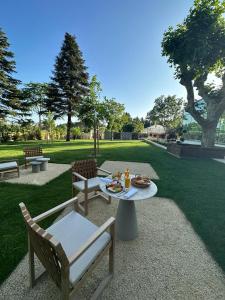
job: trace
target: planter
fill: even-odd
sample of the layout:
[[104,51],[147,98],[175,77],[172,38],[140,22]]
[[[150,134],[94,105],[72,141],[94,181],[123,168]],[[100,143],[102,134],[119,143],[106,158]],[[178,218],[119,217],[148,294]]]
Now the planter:
[[176,156],[181,158],[183,157],[202,158],[217,158],[224,159],[225,155],[225,148],[221,147],[215,147],[203,148],[199,145],[183,144],[173,143],[169,143],[167,146],[167,151],[172,154]]

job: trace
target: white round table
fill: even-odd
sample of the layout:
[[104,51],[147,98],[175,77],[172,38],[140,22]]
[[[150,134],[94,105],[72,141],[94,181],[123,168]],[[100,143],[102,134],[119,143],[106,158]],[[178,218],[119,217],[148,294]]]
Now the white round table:
[[[100,181],[100,188],[102,192],[115,198],[120,200],[117,210],[116,221],[116,229],[117,237],[121,240],[131,240],[135,239],[138,235],[138,229],[137,222],[135,205],[135,201],[138,201],[148,199],[154,196],[157,192],[157,187],[155,183],[151,181],[150,187],[144,188],[135,188],[138,192],[128,199],[124,199],[124,194],[117,193],[119,194],[109,192],[106,188],[106,183]],[[121,180],[123,187],[125,181]]]

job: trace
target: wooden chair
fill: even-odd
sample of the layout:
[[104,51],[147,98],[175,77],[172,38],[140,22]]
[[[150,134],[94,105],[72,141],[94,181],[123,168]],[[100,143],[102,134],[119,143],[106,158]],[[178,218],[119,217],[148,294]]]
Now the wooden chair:
[[43,158],[43,152],[41,147],[33,147],[31,148],[25,148],[23,149],[24,153],[25,163],[25,168],[26,170],[29,163],[30,162],[36,159],[37,158]]
[[3,176],[5,173],[9,173],[16,172],[19,178],[20,176],[19,164],[18,160],[14,159],[12,160],[1,160],[0,163],[0,178],[3,178]]
[[[77,198],[73,198],[43,213],[36,217],[32,218],[24,203],[19,204],[27,228],[28,236],[29,262],[30,284],[32,288],[36,281],[35,277],[34,258],[34,252],[48,273],[61,291],[61,296],[63,300],[69,299],[80,286],[104,255],[109,251],[109,273],[94,293],[92,298],[96,300],[112,277],[114,270],[114,258],[115,236],[114,232],[115,228],[115,219],[111,217],[99,228],[76,211],[77,205]],[[46,229],[41,228],[37,223],[49,216],[63,209],[67,206],[73,204],[75,209]],[[109,228],[110,232],[106,232]]]
[[[99,186],[100,180],[97,176],[98,169],[99,170],[110,176],[111,172],[105,170],[97,167],[96,160],[94,159],[90,159],[88,160],[84,160],[76,161],[72,163],[72,196],[74,196],[75,189],[76,190],[77,190],[83,193],[84,193],[84,201],[79,203],[78,204],[79,209],[86,215],[88,214],[88,204],[89,200],[99,196],[106,200],[109,205],[111,202],[111,197],[110,195],[107,199],[103,194],[98,194],[97,191],[99,190]],[[91,191],[95,191],[95,195],[91,196],[93,197],[88,197],[88,193],[93,192]]]

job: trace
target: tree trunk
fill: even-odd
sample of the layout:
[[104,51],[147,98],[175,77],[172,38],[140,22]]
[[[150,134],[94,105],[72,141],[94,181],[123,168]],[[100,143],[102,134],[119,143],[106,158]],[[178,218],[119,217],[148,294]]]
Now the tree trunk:
[[42,121],[41,117],[41,113],[38,113],[38,117],[39,119],[38,124],[39,122],[39,127],[41,130]]
[[96,136],[96,121],[94,121],[94,156],[96,159],[97,153],[97,152],[96,149],[97,151],[96,147],[97,149]]
[[212,124],[214,125],[208,126],[202,126],[202,139],[201,143],[202,147],[206,148],[207,147],[214,147],[215,143],[216,133],[217,123]]
[[66,141],[70,141],[70,137],[71,127],[71,111],[69,111],[67,117],[68,115],[67,122],[67,130]]

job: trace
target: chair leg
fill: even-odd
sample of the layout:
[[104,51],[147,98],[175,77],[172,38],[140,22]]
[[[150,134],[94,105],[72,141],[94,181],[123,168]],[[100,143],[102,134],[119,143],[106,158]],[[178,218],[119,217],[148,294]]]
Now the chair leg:
[[108,204],[111,204],[111,198],[113,197],[109,196],[108,199]]
[[35,283],[35,276],[34,259],[34,251],[30,241],[29,235],[28,237],[28,245],[29,261],[29,272],[30,282],[30,286],[31,288],[34,287]]
[[84,203],[85,215],[88,215],[88,192],[86,191],[84,192],[84,196],[85,200],[84,198]]
[[114,264],[115,248],[115,223],[111,225],[110,230],[111,237],[112,241],[111,247],[109,249],[109,273],[113,274],[114,272]]
[[64,279],[63,281],[62,279],[61,292],[61,299],[64,300],[69,300],[70,296],[69,298],[70,294],[68,280]]

